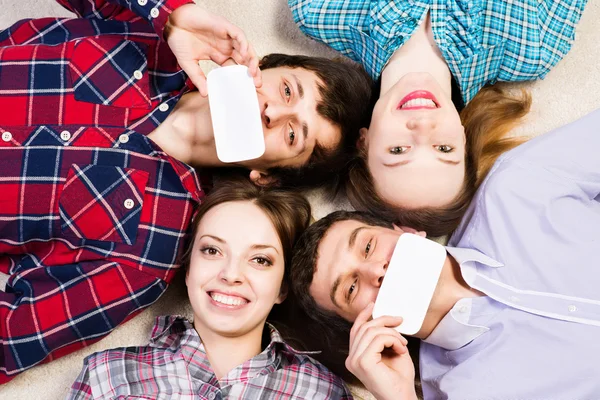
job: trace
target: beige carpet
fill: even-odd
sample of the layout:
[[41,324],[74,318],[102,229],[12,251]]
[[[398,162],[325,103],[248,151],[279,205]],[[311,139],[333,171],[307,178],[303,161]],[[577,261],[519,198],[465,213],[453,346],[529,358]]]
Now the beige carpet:
[[[525,124],[517,129],[516,133],[534,136],[570,122],[600,107],[600,1],[590,0],[577,31],[577,38],[572,50],[544,80],[524,85],[533,95],[533,106]],[[155,316],[163,314],[189,314],[182,286],[172,286],[156,304],[131,321],[117,329],[107,338],[88,348],[47,364],[33,368],[0,388],[0,399],[15,400],[62,399],[81,368],[83,358],[90,353],[107,348],[145,344]],[[275,52],[296,53],[327,56],[334,54],[331,50],[306,38],[294,25],[285,0],[197,0],[200,5],[224,16],[242,28],[248,35],[259,55]],[[19,19],[49,16],[71,16],[51,0],[0,0],[0,29],[4,29]],[[337,206],[320,201],[318,194],[312,194],[316,218],[323,216]]]

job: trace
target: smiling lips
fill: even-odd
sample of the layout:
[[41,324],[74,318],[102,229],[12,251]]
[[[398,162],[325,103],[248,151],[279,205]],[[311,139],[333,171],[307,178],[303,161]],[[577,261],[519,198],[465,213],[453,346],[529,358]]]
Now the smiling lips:
[[437,100],[434,95],[430,92],[422,90],[417,90],[419,91],[414,91],[405,96],[399,103],[396,109],[399,110],[407,110],[430,109],[435,109],[439,108],[439,104]]
[[211,303],[216,306],[230,310],[236,310],[241,308],[248,304],[249,300],[239,296],[230,294],[226,294],[221,292],[212,291],[207,293],[211,299]]

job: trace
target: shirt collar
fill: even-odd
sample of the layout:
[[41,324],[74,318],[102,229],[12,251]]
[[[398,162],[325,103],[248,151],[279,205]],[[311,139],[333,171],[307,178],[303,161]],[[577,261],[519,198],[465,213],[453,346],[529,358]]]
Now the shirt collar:
[[[462,298],[453,307],[444,317],[427,338],[422,341],[450,350],[455,350],[464,346],[482,334],[488,331],[489,327],[469,324],[473,305],[473,298]],[[462,275],[467,283],[472,282],[476,273],[476,263],[493,268],[498,268],[503,266],[503,264],[474,249],[451,247],[447,245],[446,249],[451,256],[459,263]]]

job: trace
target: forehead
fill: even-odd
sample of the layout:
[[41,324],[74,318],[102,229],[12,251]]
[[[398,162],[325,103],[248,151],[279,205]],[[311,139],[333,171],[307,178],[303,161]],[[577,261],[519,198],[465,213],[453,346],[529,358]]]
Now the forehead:
[[206,234],[210,234],[225,240],[238,243],[243,242],[259,242],[276,246],[281,247],[278,235],[272,222],[262,209],[250,201],[233,201],[220,204],[210,209],[202,218],[199,224],[196,238]]
[[384,166],[380,161],[369,162],[369,168],[373,177],[375,189],[381,199],[392,206],[408,208],[433,207],[445,206],[453,201],[459,194],[463,186],[465,177],[465,166],[463,161],[457,165],[450,165],[434,160],[415,160],[409,164],[393,167]]

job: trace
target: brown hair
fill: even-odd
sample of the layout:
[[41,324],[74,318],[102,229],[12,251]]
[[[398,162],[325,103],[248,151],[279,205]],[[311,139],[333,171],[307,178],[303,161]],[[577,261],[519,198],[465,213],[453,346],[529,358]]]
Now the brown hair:
[[321,186],[328,182],[335,186],[338,173],[345,167],[354,151],[355,143],[358,138],[360,128],[368,123],[371,111],[370,105],[372,92],[372,80],[361,65],[340,57],[331,59],[298,55],[271,54],[262,58],[260,62],[261,70],[280,67],[293,68],[300,68],[315,73],[319,79],[318,89],[321,99],[317,104],[317,114],[341,129],[341,143],[334,149],[327,149],[320,146],[316,146],[307,164],[301,168],[276,167],[269,170],[270,174],[277,178],[282,186],[307,188]]
[[298,192],[266,188],[255,185],[247,179],[240,178],[227,181],[220,181],[217,186],[199,207],[194,217],[188,242],[181,258],[182,269],[186,270],[189,266],[194,242],[202,217],[212,208],[223,203],[247,201],[252,203],[261,209],[269,218],[274,227],[281,242],[285,264],[284,283],[287,284],[288,279],[293,247],[300,234],[304,231],[310,222],[311,212],[310,203]]
[[511,95],[499,83],[482,89],[460,113],[466,136],[465,175],[463,186],[457,197],[445,207],[410,209],[388,206],[376,193],[372,177],[367,167],[365,150],[359,153],[349,164],[345,179],[345,191],[349,201],[355,209],[376,214],[391,221],[420,230],[425,230],[429,236],[443,236],[451,233],[458,225],[477,189],[498,157],[503,153],[524,142],[526,138],[506,136],[527,113],[530,109],[531,99],[528,93],[522,90],[520,95]]

